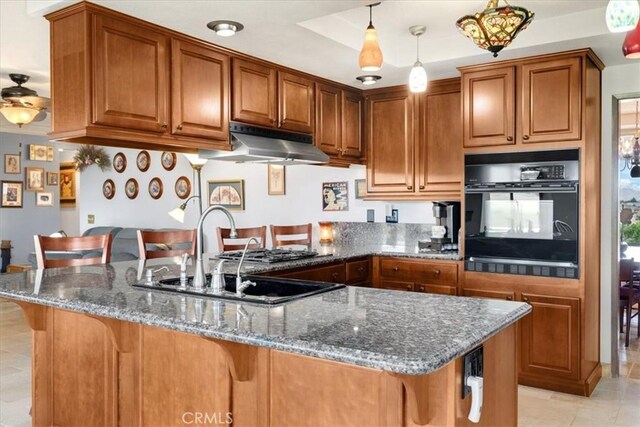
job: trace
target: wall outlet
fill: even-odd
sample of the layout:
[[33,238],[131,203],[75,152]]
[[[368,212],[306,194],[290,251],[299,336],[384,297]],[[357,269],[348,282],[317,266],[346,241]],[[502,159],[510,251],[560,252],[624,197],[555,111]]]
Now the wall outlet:
[[89,214],[87,218],[87,223],[90,224],[95,224],[95,215],[91,214]]

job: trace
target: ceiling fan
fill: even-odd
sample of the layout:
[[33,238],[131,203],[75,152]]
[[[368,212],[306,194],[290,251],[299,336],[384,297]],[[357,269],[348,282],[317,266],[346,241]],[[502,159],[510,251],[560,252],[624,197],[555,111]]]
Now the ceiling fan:
[[48,111],[50,111],[51,105],[50,98],[42,97],[38,96],[37,92],[22,85],[28,81],[30,76],[22,74],[9,74],[10,79],[17,85],[1,89],[0,112],[10,123],[16,124],[20,127],[33,121],[41,121],[45,119]]

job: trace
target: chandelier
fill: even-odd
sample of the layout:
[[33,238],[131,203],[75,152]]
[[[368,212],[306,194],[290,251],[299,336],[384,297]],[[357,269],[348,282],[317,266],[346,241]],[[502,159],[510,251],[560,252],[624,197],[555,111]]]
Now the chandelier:
[[640,178],[640,101],[636,101],[636,111],[635,134],[632,136],[626,136],[620,137],[618,146],[620,157],[624,162],[621,172],[627,169],[630,169],[630,174],[632,178]]
[[466,36],[471,39],[478,47],[491,51],[496,58],[501,50],[510,44],[521,31],[527,28],[534,17],[534,13],[524,8],[516,6],[512,6],[505,0],[506,6],[498,7],[499,0],[489,0],[485,9],[481,12],[471,15],[462,16],[456,23],[458,29]]

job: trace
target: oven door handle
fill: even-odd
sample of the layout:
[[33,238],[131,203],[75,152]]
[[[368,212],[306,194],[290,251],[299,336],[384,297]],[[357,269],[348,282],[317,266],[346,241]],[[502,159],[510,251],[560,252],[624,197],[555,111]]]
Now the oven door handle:
[[514,187],[506,188],[502,187],[498,188],[481,188],[465,187],[465,194],[473,194],[496,193],[524,193],[528,192],[543,193],[557,193],[574,194],[578,192],[578,185],[570,187],[526,187],[512,188]]

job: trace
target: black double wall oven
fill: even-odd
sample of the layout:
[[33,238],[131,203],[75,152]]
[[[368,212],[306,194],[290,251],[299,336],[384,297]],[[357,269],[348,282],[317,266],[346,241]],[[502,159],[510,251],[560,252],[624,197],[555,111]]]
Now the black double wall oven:
[[579,221],[580,179],[579,150],[561,150],[555,151],[465,155],[465,270],[471,271],[568,278],[579,278]]

